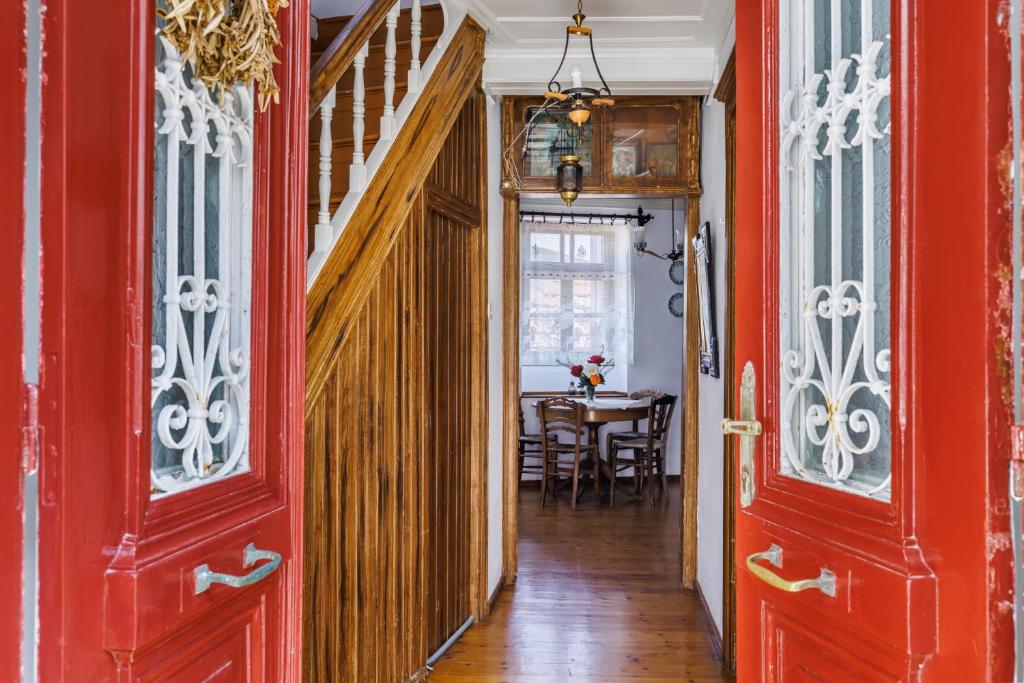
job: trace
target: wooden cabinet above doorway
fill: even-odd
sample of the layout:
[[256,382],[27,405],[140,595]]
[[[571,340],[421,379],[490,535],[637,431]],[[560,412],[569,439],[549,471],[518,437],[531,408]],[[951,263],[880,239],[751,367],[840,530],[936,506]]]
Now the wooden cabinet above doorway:
[[[700,195],[700,98],[691,96],[638,96],[617,98],[615,107],[597,109],[578,147],[584,174],[583,194],[674,195]],[[555,174],[565,141],[564,129],[573,125],[563,112],[544,112],[538,119],[529,140],[518,140],[512,155],[522,179],[522,191],[527,192],[556,192]],[[509,147],[544,102],[544,97],[518,96],[503,98],[503,150]]]

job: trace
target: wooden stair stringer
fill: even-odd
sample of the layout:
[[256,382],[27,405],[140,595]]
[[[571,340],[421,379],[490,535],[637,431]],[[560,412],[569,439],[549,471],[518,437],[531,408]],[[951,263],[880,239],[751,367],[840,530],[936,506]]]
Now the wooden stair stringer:
[[412,208],[413,203],[461,110],[467,97],[481,82],[485,31],[468,15],[463,21],[368,187],[362,194],[350,220],[335,242],[308,288],[306,312],[306,400],[308,404],[317,397],[327,379],[333,358],[344,343],[371,288],[364,285],[379,273]]

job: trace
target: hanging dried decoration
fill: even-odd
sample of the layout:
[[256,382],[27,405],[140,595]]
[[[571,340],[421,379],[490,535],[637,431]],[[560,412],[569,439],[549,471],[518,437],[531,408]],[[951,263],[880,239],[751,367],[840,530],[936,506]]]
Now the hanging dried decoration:
[[275,17],[279,9],[288,6],[287,0],[166,0],[168,10],[157,10],[165,22],[162,33],[182,54],[183,62],[192,62],[197,77],[212,91],[229,89],[239,83],[247,85],[258,82],[258,99],[260,111],[265,111],[270,100],[278,101],[279,89],[273,75],[273,65],[279,62],[273,50],[281,43]]

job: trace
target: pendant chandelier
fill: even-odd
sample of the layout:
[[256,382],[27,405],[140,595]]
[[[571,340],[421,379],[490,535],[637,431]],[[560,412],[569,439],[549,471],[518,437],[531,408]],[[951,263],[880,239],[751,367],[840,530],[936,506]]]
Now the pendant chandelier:
[[[561,59],[547,86],[544,104],[534,112],[529,121],[505,152],[504,159],[508,188],[514,181],[516,189],[522,189],[520,174],[511,153],[520,140],[524,138],[521,156],[525,155],[538,118],[543,114],[563,115],[575,128],[571,127],[560,134],[558,143],[560,163],[556,172],[557,189],[564,202],[570,207],[582,190],[583,171],[579,145],[584,136],[584,128],[593,125],[593,111],[598,108],[614,106],[615,101],[599,67],[594,49],[592,28],[584,26],[583,1],[579,0],[577,13],[572,16],[573,24],[567,25],[564,49]],[[574,64],[569,71],[571,86],[564,89],[559,79],[567,58],[570,41],[574,35],[587,37],[590,54],[601,88],[586,87],[583,83],[583,68]]]
[[[594,108],[614,105],[610,89],[604,79],[597,61],[593,43],[593,33],[591,28],[582,25],[586,17],[583,13],[583,1],[579,0],[577,13],[572,17],[574,24],[567,26],[563,54],[560,62],[548,84],[548,91],[544,94],[547,99],[557,101],[563,111],[567,109],[568,119],[579,127],[589,122]],[[583,86],[583,74],[581,66],[573,66],[570,70],[572,87],[563,90],[558,78],[566,60],[571,37],[575,35],[586,36],[593,64],[602,86],[599,90]]]

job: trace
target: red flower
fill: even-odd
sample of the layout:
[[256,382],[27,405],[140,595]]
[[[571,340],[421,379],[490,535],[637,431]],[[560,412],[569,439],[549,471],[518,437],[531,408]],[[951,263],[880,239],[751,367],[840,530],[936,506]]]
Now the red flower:
[[570,373],[573,377],[577,377],[577,378],[581,376],[583,371],[583,365],[572,365],[570,368]]
[[600,355],[593,355],[588,359],[588,363],[592,363],[600,365],[605,362],[605,358]]

